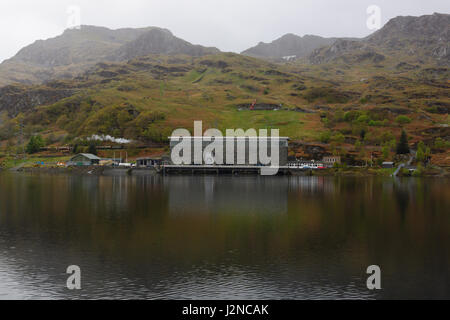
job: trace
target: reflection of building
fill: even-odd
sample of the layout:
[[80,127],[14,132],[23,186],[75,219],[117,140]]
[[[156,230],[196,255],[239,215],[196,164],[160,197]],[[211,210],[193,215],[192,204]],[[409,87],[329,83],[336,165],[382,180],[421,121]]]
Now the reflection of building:
[[326,167],[332,167],[336,164],[340,164],[341,162],[341,157],[339,156],[326,156],[328,157],[324,157],[322,161]]
[[[289,138],[285,137],[274,138],[272,137],[187,137],[170,137],[170,147],[172,151],[181,143],[185,143],[190,146],[191,156],[189,161],[184,165],[191,165],[196,164],[194,154],[196,147],[201,151],[200,160],[202,165],[213,165],[217,164],[230,165],[263,165],[265,161],[261,161],[260,154],[261,145],[267,148],[266,156],[271,157],[271,147],[274,140],[278,139],[279,166],[286,166],[288,157],[288,144]],[[210,152],[207,151],[207,147],[213,143],[216,145],[220,145],[222,150],[220,155],[216,154],[217,150],[215,149]],[[227,155],[233,159],[227,159]],[[184,156],[181,152],[180,157]]]
[[97,165],[99,164],[101,159],[97,156],[92,154],[86,153],[81,153],[83,154],[78,154],[73,157],[68,161],[67,165],[72,166],[86,166]]
[[288,200],[288,190],[289,186],[286,179],[280,178],[267,177],[262,179],[254,176],[241,177],[237,179],[230,177],[204,176],[172,176],[164,178],[164,185],[169,194],[169,206],[171,214],[218,214],[218,213],[247,215],[256,213],[261,214],[283,214],[287,212]]
[[293,177],[289,177],[289,192],[297,194],[315,194],[313,195],[322,194],[331,194],[335,193],[336,186],[335,185],[335,180],[320,176],[319,177],[315,176],[308,177],[302,176],[300,177],[297,176]]

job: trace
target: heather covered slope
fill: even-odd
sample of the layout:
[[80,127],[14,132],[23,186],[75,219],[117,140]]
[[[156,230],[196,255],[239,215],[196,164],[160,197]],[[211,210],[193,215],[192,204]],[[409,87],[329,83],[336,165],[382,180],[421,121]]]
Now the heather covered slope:
[[[307,66],[294,63],[281,65],[235,54],[220,54],[201,57],[152,55],[134,59],[126,63],[97,64],[95,69],[73,80],[57,81],[27,88],[7,87],[0,99],[0,109],[3,113],[2,139],[6,142],[14,140],[19,129],[18,123],[23,123],[28,134],[52,135],[57,144],[73,143],[76,138],[85,138],[97,133],[130,139],[144,143],[164,142],[173,130],[180,127],[192,129],[194,120],[204,120],[204,128],[279,128],[281,135],[288,136],[302,145],[295,151],[302,155],[305,150],[311,155],[335,152],[342,152],[356,158],[365,158],[360,146],[380,153],[383,145],[390,144],[392,150],[403,128],[409,133],[411,146],[422,140],[433,147],[437,138],[448,141],[450,137],[448,111],[450,107],[448,68],[425,65],[412,69],[399,67],[396,61],[386,60],[383,66],[369,62],[350,68],[344,64],[325,64],[317,66]],[[40,102],[38,98],[43,91],[55,100]],[[256,99],[255,108],[249,108]],[[60,101],[58,95],[66,95]]]

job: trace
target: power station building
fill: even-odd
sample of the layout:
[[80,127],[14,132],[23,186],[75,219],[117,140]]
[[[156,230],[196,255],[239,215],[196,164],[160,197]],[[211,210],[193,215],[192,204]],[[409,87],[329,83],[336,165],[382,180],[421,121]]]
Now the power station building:
[[[172,164],[183,165],[208,165],[212,166],[216,165],[229,166],[265,166],[270,165],[287,166],[288,160],[289,137],[250,137],[246,136],[244,137],[170,137],[170,144]],[[174,155],[183,158],[182,163],[174,163]],[[267,163],[268,158],[273,162]],[[272,154],[273,147],[276,154]],[[274,163],[276,160],[278,164]]]

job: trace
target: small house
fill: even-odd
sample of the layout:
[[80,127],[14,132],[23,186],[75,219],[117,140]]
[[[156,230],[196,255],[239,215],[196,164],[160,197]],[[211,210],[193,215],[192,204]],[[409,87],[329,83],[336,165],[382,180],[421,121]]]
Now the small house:
[[341,162],[341,157],[339,156],[325,156],[322,161],[325,166],[328,167],[334,167],[335,164],[340,164]]
[[145,158],[138,158],[136,161],[137,168],[138,167],[148,167],[157,166],[162,164],[162,159],[160,158],[151,158],[147,157]]
[[67,165],[70,166],[86,166],[99,165],[101,159],[97,156],[92,154],[86,153],[81,153],[83,154],[78,154],[73,157],[68,161]]
[[382,168],[388,169],[393,168],[394,168],[394,162],[383,162],[382,164]]

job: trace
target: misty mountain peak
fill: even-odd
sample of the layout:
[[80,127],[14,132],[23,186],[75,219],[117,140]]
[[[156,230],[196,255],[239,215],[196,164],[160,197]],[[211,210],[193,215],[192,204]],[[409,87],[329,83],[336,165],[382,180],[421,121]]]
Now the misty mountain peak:
[[45,81],[54,78],[69,77],[84,71],[99,62],[106,61],[124,61],[135,57],[153,54],[184,54],[194,56],[219,53],[217,48],[206,48],[198,45],[194,45],[173,35],[171,31],[162,28],[152,27],[134,29],[130,28],[125,28],[113,30],[105,27],[83,25],[78,28],[67,29],[59,36],[45,40],[39,40],[21,50],[12,58],[3,62],[0,66],[0,85],[16,82],[32,83]]
[[300,58],[305,57],[312,53],[315,49],[332,44],[337,39],[331,38],[323,38],[318,36],[306,35],[301,37],[292,33],[288,33],[270,43],[265,43],[261,42],[256,46],[242,52],[242,54],[255,57],[274,59],[281,59],[285,57],[293,57]]

